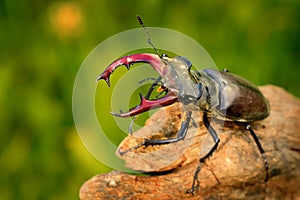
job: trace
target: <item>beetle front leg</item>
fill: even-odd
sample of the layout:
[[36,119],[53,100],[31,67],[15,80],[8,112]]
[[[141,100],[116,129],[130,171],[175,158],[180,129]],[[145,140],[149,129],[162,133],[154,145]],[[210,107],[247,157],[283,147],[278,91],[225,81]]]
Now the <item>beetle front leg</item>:
[[162,78],[160,75],[151,86],[147,93],[145,97],[145,99],[149,99],[151,94],[152,94],[153,91],[156,86],[160,84],[159,83],[162,79]]
[[132,151],[141,147],[142,146],[157,145],[161,145],[165,144],[174,143],[184,139],[187,133],[187,132],[191,118],[192,113],[191,111],[187,111],[186,114],[186,120],[181,123],[181,125],[180,129],[177,134],[177,137],[173,138],[170,138],[162,140],[154,140],[146,139],[141,143],[127,150],[123,151],[119,151],[120,155],[123,155],[128,152]]

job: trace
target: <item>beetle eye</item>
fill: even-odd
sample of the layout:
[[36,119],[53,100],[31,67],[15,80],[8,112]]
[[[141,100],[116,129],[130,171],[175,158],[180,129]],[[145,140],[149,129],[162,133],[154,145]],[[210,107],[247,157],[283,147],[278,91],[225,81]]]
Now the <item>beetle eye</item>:
[[167,54],[162,54],[162,58],[167,57],[168,57]]

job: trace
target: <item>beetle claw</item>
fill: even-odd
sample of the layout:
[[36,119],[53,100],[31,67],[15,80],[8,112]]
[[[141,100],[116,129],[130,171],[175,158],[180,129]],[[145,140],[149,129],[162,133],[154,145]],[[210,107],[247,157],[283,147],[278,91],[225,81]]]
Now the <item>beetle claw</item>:
[[168,93],[168,94],[159,99],[151,100],[146,99],[140,94],[141,103],[137,106],[131,109],[127,112],[123,113],[124,112],[118,113],[111,112],[112,115],[119,117],[124,117],[122,118],[134,116],[141,113],[145,112],[152,109],[165,106],[170,105],[176,102],[177,100],[177,98],[174,93]]
[[130,69],[130,65],[136,63],[143,62],[148,63],[162,76],[164,72],[165,63],[164,63],[158,55],[154,54],[147,53],[143,53],[141,54],[134,54],[126,56],[123,57],[115,61],[108,66],[102,74],[97,77],[96,81],[98,81],[102,79],[106,81],[107,85],[110,86],[110,76],[116,68],[120,66],[125,65],[128,70]]
[[[126,56],[123,57],[117,60],[112,63],[106,68],[104,72],[97,77],[96,81],[98,81],[102,79],[106,81],[107,84],[110,88],[110,76],[113,72],[114,70],[120,66],[125,65],[129,71],[131,63],[132,64],[141,62],[148,63],[160,74],[161,78],[165,75],[166,65],[162,60],[159,55],[147,53],[143,53],[141,54],[134,54]],[[147,97],[145,98],[140,94],[141,103],[137,106],[124,113],[117,113],[111,112],[112,115],[119,117],[130,117],[161,106],[166,106],[172,104],[177,101],[177,97],[174,93],[170,92],[168,94],[161,98],[153,100],[148,100]]]

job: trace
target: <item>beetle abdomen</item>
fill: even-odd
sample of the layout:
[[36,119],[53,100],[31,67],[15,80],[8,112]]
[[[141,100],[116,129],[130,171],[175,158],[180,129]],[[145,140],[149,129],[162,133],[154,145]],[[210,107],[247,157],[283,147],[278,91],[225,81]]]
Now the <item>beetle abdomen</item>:
[[224,118],[228,120],[244,122],[250,122],[264,119],[269,115],[270,111],[269,103],[263,95],[255,85],[248,81],[236,75],[226,72],[219,71],[211,69],[208,69],[204,71],[216,81],[219,87],[219,105],[213,110],[218,114],[220,118]]

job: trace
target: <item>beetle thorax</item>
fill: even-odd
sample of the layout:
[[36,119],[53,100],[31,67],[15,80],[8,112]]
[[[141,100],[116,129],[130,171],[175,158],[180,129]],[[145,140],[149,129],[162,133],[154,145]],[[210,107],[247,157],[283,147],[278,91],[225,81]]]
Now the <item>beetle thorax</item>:
[[198,72],[193,73],[193,75],[197,80],[198,82],[202,84],[202,93],[200,99],[199,97],[198,105],[202,111],[212,112],[219,104],[219,98],[218,96],[219,92],[219,88],[217,83],[209,76],[208,76],[206,72],[202,71],[198,71]]
[[199,93],[198,84],[193,80],[190,72],[191,64],[189,60],[183,57],[179,56],[172,58],[164,57],[163,60],[166,64],[165,75],[164,75],[162,80],[165,87],[166,87],[178,96],[179,100],[181,98],[187,97],[194,98],[196,99],[199,98]]

